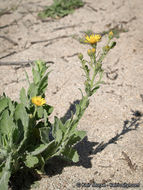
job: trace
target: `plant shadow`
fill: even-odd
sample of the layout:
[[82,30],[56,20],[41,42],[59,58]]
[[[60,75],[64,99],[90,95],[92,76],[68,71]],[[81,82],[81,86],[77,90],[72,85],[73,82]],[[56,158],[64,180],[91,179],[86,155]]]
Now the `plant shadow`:
[[80,100],[76,100],[72,103],[70,103],[70,105],[67,111],[64,116],[60,118],[63,123],[64,123],[69,119],[72,117],[72,113],[74,115],[76,112],[76,105],[80,103]]
[[138,130],[137,129],[141,123],[140,122],[141,118],[143,115],[140,111],[136,110],[137,111],[130,110],[132,111],[132,115],[133,115],[131,119],[129,120],[125,120],[124,122],[122,131],[116,135],[112,138],[107,141],[109,142],[103,143],[105,142],[101,142],[96,148],[93,153],[93,154],[97,154],[99,152],[103,151],[108,145],[112,144],[116,144],[118,140],[122,139],[124,137],[122,136],[129,132],[134,130]]

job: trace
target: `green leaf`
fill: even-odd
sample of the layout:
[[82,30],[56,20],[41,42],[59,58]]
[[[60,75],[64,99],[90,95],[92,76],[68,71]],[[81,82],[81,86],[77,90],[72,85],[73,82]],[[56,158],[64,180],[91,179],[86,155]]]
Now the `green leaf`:
[[37,66],[37,70],[40,74],[41,79],[42,78],[49,67],[47,67],[45,62],[40,60],[39,60],[35,62],[36,68]]
[[[69,145],[73,145],[77,143],[83,139],[86,135],[86,132],[84,131],[75,131],[75,133],[70,136],[69,139],[68,143]],[[69,135],[70,135],[70,134],[69,133]]]
[[39,160],[38,167],[39,169],[40,167],[40,171],[44,174],[46,174],[45,169],[45,161],[43,157],[43,155],[42,157],[40,153],[38,156],[37,156]]
[[46,110],[48,116],[53,112],[54,108],[51,106],[47,104],[46,103],[43,107],[45,111]]
[[30,82],[28,74],[24,68],[24,70],[26,78],[27,81],[30,86]]
[[48,115],[45,109],[44,110],[44,126],[47,126],[48,124]]
[[0,165],[2,165],[5,161],[8,156],[8,151],[1,146],[0,147]]
[[15,128],[15,125],[12,119],[13,118],[9,116],[9,114],[8,110],[5,110],[2,114],[1,118],[2,118],[0,121],[0,133],[3,134],[8,135],[12,133],[13,128]]
[[36,86],[40,81],[40,73],[36,70],[33,68],[32,67],[33,79],[33,80]]
[[32,168],[36,165],[37,165],[39,161],[37,157],[32,155],[27,155],[26,158],[25,164],[28,168]]
[[[24,147],[26,142],[27,142],[29,130],[30,130],[29,127],[29,117],[23,104],[18,104],[16,107],[15,113],[14,115],[18,125],[20,133],[19,135],[21,139],[21,141],[17,151],[18,151],[18,152],[22,150],[23,152],[24,150],[23,146]],[[17,132],[15,135],[17,136]]]
[[56,117],[55,116],[55,121],[54,122],[52,134],[55,138],[55,141],[59,143],[61,142],[59,141],[61,141],[63,137],[63,133],[60,127],[60,120]]
[[0,189],[3,190],[8,190],[8,185],[9,179],[11,175],[11,156],[10,154],[6,161],[5,166],[2,171],[2,175],[0,176],[2,176],[0,180]]
[[41,144],[37,146],[33,152],[31,152],[31,155],[35,155],[34,156],[42,153],[48,149],[50,145],[56,143],[53,141],[49,142],[51,143],[45,144]]
[[76,104],[76,115],[78,116],[80,113],[81,109],[79,104]]
[[27,128],[29,123],[29,117],[23,104],[22,102],[20,105],[19,103],[16,107],[14,116],[16,121],[21,120],[22,124],[23,124],[24,128]]
[[20,99],[21,103],[23,103],[25,107],[29,107],[29,101],[26,95],[25,88],[24,90],[23,86],[20,92]]
[[42,155],[44,158],[45,162],[49,159],[53,157],[56,153],[58,150],[56,150],[60,148],[58,147],[57,142],[56,144],[54,140],[50,142],[48,147],[46,149],[42,154]]
[[92,89],[92,94],[94,94],[100,87],[101,86],[96,86],[96,87]]
[[13,116],[14,112],[15,112],[15,108],[17,104],[18,103],[10,100],[12,99],[8,98],[7,97],[8,103],[8,108],[10,111],[10,116],[14,117]]
[[64,151],[63,153],[62,151],[62,155],[68,160],[72,160],[74,162],[78,162],[79,161],[79,157],[77,151],[71,147],[66,147]]
[[76,135],[77,136],[80,138],[81,141],[86,135],[86,131],[78,131],[75,133]]
[[31,83],[28,90],[28,94],[30,97],[31,98],[38,95],[38,87],[33,83]]
[[44,110],[42,106],[38,107],[37,108],[37,113],[38,119],[42,119],[44,114]]
[[48,127],[44,127],[39,129],[40,133],[41,141],[45,144],[49,143],[49,136],[50,128]]
[[2,97],[2,99],[0,99],[0,114],[8,105],[8,101],[6,97]]
[[[55,118],[56,122],[57,122],[59,127],[63,133],[65,133],[67,129],[67,128],[69,125],[67,124],[69,122],[66,122],[64,125],[62,121],[62,120],[56,117]],[[66,120],[68,121],[70,120]],[[68,125],[68,126],[67,126],[67,125]]]
[[50,73],[48,73],[39,81],[38,88],[38,94],[44,94],[46,89],[48,85],[48,74]]
[[72,120],[68,119],[65,124],[64,124],[66,129],[68,129],[70,127],[71,121]]

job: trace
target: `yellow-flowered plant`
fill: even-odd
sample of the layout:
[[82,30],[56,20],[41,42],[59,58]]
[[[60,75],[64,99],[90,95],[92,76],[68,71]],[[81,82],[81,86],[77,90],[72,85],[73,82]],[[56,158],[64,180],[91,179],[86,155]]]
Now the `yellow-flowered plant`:
[[[88,36],[87,34],[85,37],[84,42],[88,43],[91,47],[91,49],[88,49],[87,54],[89,55],[90,59],[90,61],[88,61],[84,59],[82,54],[80,52],[79,57],[79,58],[81,61],[82,65],[82,69],[84,70],[86,78],[85,85],[85,90],[88,97],[92,95],[93,95],[103,82],[102,79],[103,72],[102,65],[103,60],[111,48],[112,49],[116,44],[117,43],[110,41],[113,39],[113,35],[114,35],[112,31],[108,34],[108,40],[106,45],[102,48],[102,51],[99,56],[99,52],[97,57],[96,55],[97,45],[98,43],[101,39],[101,35],[96,35],[92,34]],[[98,74],[98,79],[97,81],[95,80],[97,76]]]
[[0,190],[8,190],[8,186],[10,177],[12,175],[21,169],[25,170],[45,172],[44,169],[46,163],[52,158],[56,156],[59,156],[69,161],[78,162],[79,158],[77,151],[74,147],[74,145],[83,139],[86,135],[86,131],[80,131],[76,128],[79,122],[89,104],[89,99],[97,90],[102,82],[102,77],[103,73],[102,64],[104,58],[107,54],[117,43],[112,42],[113,34],[109,32],[107,44],[103,48],[100,54],[97,51],[98,42],[102,39],[100,35],[85,36],[85,42],[91,45],[91,48],[87,51],[90,61],[85,60],[81,52],[79,56],[86,78],[85,83],[85,92],[82,92],[82,97],[78,105],[76,103],[76,112],[71,114],[71,119],[63,118],[61,119],[55,116],[53,124],[49,120],[49,115],[53,112],[53,107],[47,104],[45,98],[45,94],[48,84],[48,77],[50,72],[47,72],[48,68],[45,62],[39,61],[35,62],[34,66],[32,66],[33,81],[31,83],[26,72],[26,74],[29,85],[27,92],[23,87],[20,92],[20,102],[13,101],[4,94],[0,98]]

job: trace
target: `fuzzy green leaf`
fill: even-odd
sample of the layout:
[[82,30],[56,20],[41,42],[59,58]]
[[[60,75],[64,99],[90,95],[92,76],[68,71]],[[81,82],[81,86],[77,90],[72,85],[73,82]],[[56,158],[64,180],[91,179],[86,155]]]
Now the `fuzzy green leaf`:
[[44,112],[44,110],[42,106],[41,107],[37,107],[37,113],[38,119],[39,119],[43,118]]
[[16,106],[15,115],[14,113],[15,119],[16,120],[21,134],[19,135],[22,135],[21,140],[21,142],[18,148],[18,151],[22,151],[20,150],[24,151],[24,150],[23,146],[24,147],[26,142],[28,138],[29,126],[29,117],[23,104],[19,104]]
[[49,143],[49,136],[50,128],[48,127],[44,127],[39,129],[40,133],[41,141],[45,144]]
[[29,118],[25,108],[23,104],[21,103],[22,104],[18,104],[16,107],[15,112],[15,116],[14,114],[15,118],[16,121],[21,120],[22,124],[23,124],[24,128],[27,128],[29,123]]
[[68,143],[69,145],[73,145],[77,143],[83,139],[86,135],[86,132],[84,131],[75,131],[75,133],[70,136],[69,139]]
[[37,155],[42,153],[47,150],[50,145],[54,143],[54,141],[49,142],[51,143],[45,144],[41,144],[36,147],[32,153],[31,151],[31,155]]
[[20,99],[21,103],[23,103],[25,107],[29,107],[29,101],[26,95],[25,88],[24,90],[23,86],[20,92]]
[[15,112],[15,108],[17,104],[18,103],[10,100],[12,99],[8,98],[7,97],[8,103],[8,108],[10,111],[10,116],[14,117],[13,116],[14,112]]
[[9,114],[8,110],[6,110],[2,113],[2,117],[1,115],[2,119],[0,121],[0,133],[3,134],[8,135],[12,133],[13,128],[15,128],[15,125],[12,119],[13,118],[9,116]]
[[32,70],[33,76],[33,80],[36,86],[39,82],[40,80],[40,73],[36,70],[33,68]]
[[7,159],[5,164],[5,168],[4,166],[2,170],[2,175],[0,176],[2,176],[0,180],[0,189],[3,190],[8,190],[8,185],[9,179],[11,175],[11,154]]
[[48,116],[53,112],[54,108],[51,106],[47,104],[46,103],[43,107],[45,111],[46,110]]
[[48,85],[48,74],[50,73],[48,73],[39,81],[38,88],[38,94],[44,94],[46,89]]
[[49,67],[46,66],[46,63],[40,60],[39,60],[35,62],[36,68],[36,69],[40,74],[41,79],[42,78],[46,72]]
[[0,113],[8,106],[8,102],[6,97],[2,97],[0,100]]
[[52,134],[55,138],[55,141],[59,143],[60,143],[61,139],[62,141],[63,133],[60,127],[60,120],[56,117],[55,116],[55,121],[54,122]]
[[25,164],[28,168],[32,168],[36,165],[37,165],[39,161],[37,157],[32,155],[27,155],[26,158]]
[[71,147],[69,148],[70,147],[66,147],[64,151],[63,153],[62,151],[62,155],[68,160],[72,160],[74,162],[78,162],[79,161],[79,157],[77,151]]
[[100,87],[101,86],[96,86],[96,87],[92,89],[92,94],[94,94]]
[[38,88],[37,90],[38,87],[33,83],[31,83],[28,90],[28,94],[30,97],[31,98],[38,95]]

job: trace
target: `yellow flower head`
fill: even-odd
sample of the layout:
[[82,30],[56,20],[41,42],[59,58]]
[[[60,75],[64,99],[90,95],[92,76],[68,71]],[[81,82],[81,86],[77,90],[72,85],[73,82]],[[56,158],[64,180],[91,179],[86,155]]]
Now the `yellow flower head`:
[[32,97],[32,103],[36,105],[37,106],[41,106],[45,104],[46,102],[47,101],[43,98],[40,97],[42,96],[34,96],[36,97]]
[[100,41],[101,37],[101,35],[97,35],[91,34],[93,35],[87,36],[89,35],[85,36],[85,41],[83,42],[87,43],[92,44],[92,45],[98,43],[96,42]]

